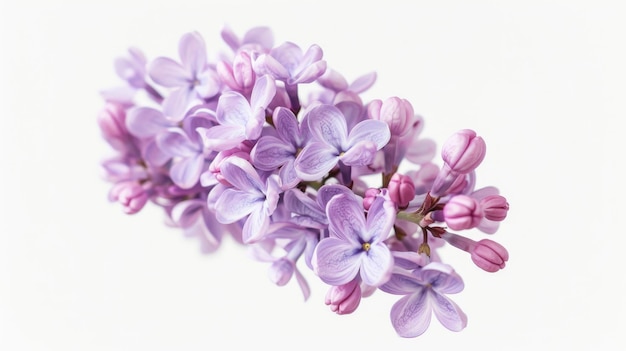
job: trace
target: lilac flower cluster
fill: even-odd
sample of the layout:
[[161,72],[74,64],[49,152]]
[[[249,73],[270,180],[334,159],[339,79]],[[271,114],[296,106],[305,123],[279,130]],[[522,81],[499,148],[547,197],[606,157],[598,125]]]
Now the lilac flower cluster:
[[304,49],[289,41],[275,46],[272,30],[266,27],[254,27],[240,37],[227,27],[220,34],[230,49],[211,62],[204,39],[198,32],[185,33],[178,44],[178,58],[158,57],[149,61],[139,49],[130,48],[127,56],[115,60],[115,69],[125,84],[102,92],[105,103],[98,120],[102,135],[115,152],[102,163],[107,179],[112,185],[109,197],[130,214],[137,213],[149,202],[163,208],[168,223],[202,239],[205,252],[217,250],[226,235],[250,249],[254,258],[269,265],[269,279],[281,287],[295,278],[307,300],[311,292],[302,268],[306,268],[330,287],[324,301],[336,314],[354,313],[362,299],[378,290],[401,297],[390,310],[391,324],[401,337],[417,337],[426,331],[433,313],[447,329],[460,332],[467,324],[466,314],[447,296],[461,291],[465,284],[451,266],[443,262],[436,251],[448,244],[469,253],[476,266],[490,273],[504,268],[509,255],[504,247],[491,239],[474,240],[457,232],[474,229],[493,235],[510,207],[497,188],[490,186],[476,189],[476,170],[486,154],[485,141],[472,130],[464,129],[451,136],[441,147],[442,167],[435,164],[436,143],[421,136],[424,122],[407,100],[397,97],[365,102],[360,95],[375,83],[376,73],[365,74],[350,83],[324,60],[322,49],[316,44]]

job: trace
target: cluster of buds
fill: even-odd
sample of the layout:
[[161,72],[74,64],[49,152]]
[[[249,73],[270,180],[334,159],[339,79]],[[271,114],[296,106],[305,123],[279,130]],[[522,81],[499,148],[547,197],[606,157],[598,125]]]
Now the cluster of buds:
[[102,162],[106,180],[112,184],[109,199],[119,203],[126,214],[136,214],[149,203],[163,208],[167,223],[201,239],[206,253],[217,250],[226,236],[249,249],[253,258],[268,265],[269,280],[280,287],[295,279],[307,300],[311,294],[304,268],[330,287],[324,301],[334,313],[347,314],[356,311],[362,299],[378,291],[402,296],[390,311],[391,324],[401,337],[416,337],[426,331],[433,313],[448,330],[461,331],[467,324],[467,316],[447,295],[460,292],[465,286],[459,274],[436,253],[447,244],[469,253],[472,263],[490,273],[504,268],[509,254],[503,246],[489,239],[474,240],[458,232],[476,229],[485,234],[494,234],[509,210],[507,201],[494,186],[476,188],[476,169],[485,157],[486,142],[471,129],[455,132],[441,147],[441,166],[436,165],[436,142],[421,135],[424,121],[408,100],[397,97],[364,101],[361,94],[375,84],[376,73],[366,73],[350,83],[323,59],[323,50],[316,44],[304,50],[291,41],[275,46],[273,32],[267,27],[254,27],[240,37],[227,27],[220,33],[228,48],[215,63],[209,60],[204,38],[197,32],[186,33],[180,39],[177,58],[159,57],[150,60],[136,47],[115,61],[115,69],[124,84],[101,92],[105,103],[98,120],[102,135],[114,152]]

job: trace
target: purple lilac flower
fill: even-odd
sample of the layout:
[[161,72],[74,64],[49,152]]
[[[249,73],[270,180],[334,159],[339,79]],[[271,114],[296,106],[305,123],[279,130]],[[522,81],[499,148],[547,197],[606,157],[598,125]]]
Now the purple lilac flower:
[[217,107],[216,116],[218,124],[210,128],[199,127],[198,131],[202,137],[205,147],[210,150],[221,151],[235,147],[242,142],[246,140],[255,140],[260,137],[265,120],[266,114],[265,110],[276,92],[275,82],[268,76],[261,76],[256,82],[249,102],[242,94],[232,91],[226,92],[220,96]]
[[326,211],[329,221],[330,236],[321,240],[314,253],[313,260],[313,266],[316,273],[324,283],[336,286],[346,284],[359,275],[365,284],[372,286],[378,286],[388,279],[393,267],[393,258],[384,241],[389,236],[395,217],[395,210],[393,204],[386,201],[381,197],[372,204],[365,219],[362,199],[354,195],[343,194],[332,197],[327,204]]
[[326,68],[326,61],[322,60],[323,52],[321,48],[317,45],[311,45],[304,54],[301,48],[297,45],[291,42],[286,42],[281,45],[272,49],[269,53],[260,55],[254,62],[255,71],[259,74],[269,74],[277,80],[283,81],[287,85],[293,85],[313,82],[325,72]]
[[270,217],[276,208],[280,192],[279,182],[272,176],[263,181],[250,163],[237,157],[230,157],[221,166],[221,174],[233,187],[225,189],[215,204],[216,218],[221,223],[232,223],[245,218],[242,234],[244,243],[248,243],[260,240],[266,233],[270,223]]
[[467,324],[467,317],[459,307],[445,295],[457,293],[463,290],[464,286],[462,279],[453,270],[450,266],[437,262],[433,262],[411,272],[400,270],[394,272],[388,282],[380,286],[381,290],[391,294],[406,295],[393,305],[391,312],[391,322],[396,331],[400,336],[409,338],[416,337],[424,333],[428,327],[433,313],[445,328],[454,331],[461,331]]
[[295,162],[296,173],[302,180],[316,180],[324,176],[340,162],[347,166],[364,166],[373,162],[376,152],[382,148],[389,140],[390,134],[387,124],[381,121],[367,120],[360,122],[348,133],[348,129],[345,118],[338,108],[330,105],[320,105],[312,109],[309,114],[309,128],[313,137],[311,142],[307,144],[298,156]]
[[255,166],[261,170],[270,171],[280,169],[279,174],[283,188],[287,189],[295,187],[300,180],[295,169],[295,162],[296,156],[308,140],[309,136],[306,115],[300,126],[296,117],[290,109],[280,107],[274,110],[273,117],[273,122],[276,129],[277,136],[267,135],[260,138],[251,152],[251,157]]
[[208,65],[205,41],[197,31],[184,34],[179,42],[179,49],[180,63],[166,57],[159,57],[152,61],[149,67],[149,75],[157,84],[173,89],[163,101],[163,111],[166,116],[176,121],[182,120],[187,109],[194,100],[212,98],[220,92],[220,81],[215,70]]

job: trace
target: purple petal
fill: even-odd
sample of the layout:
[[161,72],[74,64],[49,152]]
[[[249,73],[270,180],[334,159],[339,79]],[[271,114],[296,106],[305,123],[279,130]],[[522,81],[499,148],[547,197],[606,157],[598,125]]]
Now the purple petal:
[[215,205],[217,221],[224,224],[233,223],[245,217],[262,206],[262,199],[253,194],[231,188],[227,188],[220,196]]
[[295,159],[289,159],[281,168],[279,172],[279,176],[281,180],[281,189],[287,189],[293,188],[302,180],[298,176],[295,167]]
[[364,283],[371,286],[379,286],[388,280],[391,274],[393,267],[393,258],[389,250],[385,244],[379,243],[372,245],[365,255],[363,255],[360,274]]
[[193,89],[196,93],[198,95],[203,98],[210,98],[216,96],[220,92],[221,86],[221,82],[219,76],[215,70],[211,69],[207,69],[202,72],[197,74],[196,78],[199,82],[199,84],[195,85]]
[[200,33],[194,31],[183,35],[179,42],[179,48],[178,48],[181,61],[187,72],[189,72],[195,75],[203,71],[207,62],[206,46],[204,40],[200,34]]
[[360,268],[360,253],[356,255],[354,246],[341,239],[330,237],[322,240],[317,245],[313,258],[313,265],[316,273],[324,283],[337,286],[348,283],[357,275]]
[[393,327],[400,336],[410,338],[416,337],[424,333],[427,329],[430,323],[432,311],[428,302],[427,292],[422,290],[417,293],[405,296],[396,302],[392,307],[390,315]]
[[204,168],[204,158],[202,154],[197,154],[193,157],[185,158],[178,161],[173,164],[170,170],[170,177],[175,184],[184,189],[192,188],[197,183]]
[[419,139],[418,141],[411,144],[405,151],[405,155],[406,159],[416,164],[424,164],[430,162],[436,154],[437,147],[434,140],[428,139]]
[[157,144],[162,151],[172,157],[177,156],[190,157],[196,155],[200,151],[199,148],[194,145],[186,134],[180,128],[170,128],[164,133],[159,134],[156,138]]
[[127,115],[126,122],[126,126],[130,133],[139,138],[146,138],[151,137],[161,132],[167,128],[173,126],[173,123],[167,119],[165,117],[161,111],[148,107],[138,107],[130,110]]
[[271,171],[276,169],[290,160],[295,158],[295,153],[296,151],[294,147],[272,136],[267,135],[258,140],[258,141],[251,152],[251,157],[256,167],[262,170]]
[[240,144],[245,138],[243,127],[234,125],[217,125],[210,128],[198,128],[197,131],[203,142],[204,147],[211,150],[220,151],[230,149]]
[[303,180],[316,180],[327,174],[337,163],[338,159],[338,155],[337,150],[322,143],[316,142],[307,145],[301,152],[296,159],[295,164],[295,168],[298,176]]
[[325,71],[327,67],[326,61],[318,61],[308,66],[294,77],[288,80],[288,84],[297,84],[310,83],[314,81],[320,77]]
[[359,239],[361,239],[366,229],[364,211],[361,201],[354,195],[341,195],[332,198],[328,203],[326,208],[326,212],[329,222],[329,228],[332,236],[354,243],[360,246]]
[[390,139],[391,135],[388,125],[385,122],[377,120],[365,120],[358,123],[350,132],[348,139],[351,145],[364,140],[370,141],[375,143],[378,149],[380,149],[386,145]]
[[314,137],[324,142],[337,148],[342,148],[347,140],[347,127],[345,119],[343,115],[339,109],[331,105],[321,105],[312,109],[309,113],[308,123],[310,130]]
[[171,156],[163,152],[154,140],[146,145],[143,151],[143,156],[145,161],[151,166],[162,166],[171,159]]
[[324,210],[320,208],[316,202],[304,193],[297,189],[292,189],[285,192],[284,197],[284,205],[292,212],[301,215],[305,216],[310,217],[322,223],[326,221],[326,214]]
[[180,202],[174,206],[171,213],[171,217],[174,222],[181,227],[186,228],[192,226],[201,215],[203,210],[206,206],[206,202],[202,200],[197,199],[195,200],[189,200]]
[[254,70],[260,75],[264,75],[267,74],[271,75],[275,79],[283,81],[289,79],[289,72],[281,63],[271,56],[267,54],[261,54],[253,63]]
[[244,96],[239,93],[232,91],[228,91],[219,97],[216,115],[217,121],[223,125],[235,125],[244,128],[251,116],[251,110],[247,100]]
[[378,196],[370,206],[367,217],[367,223],[368,233],[372,238],[363,238],[366,240],[372,240],[375,242],[381,242],[387,238],[391,232],[391,229],[395,221],[396,213],[393,203],[384,199],[382,196]]
[[424,285],[420,280],[408,271],[400,270],[396,270],[391,276],[389,280],[379,287],[379,289],[387,293],[397,295],[405,295],[412,294],[422,289]]
[[430,262],[427,266],[423,267],[421,271],[418,275],[424,283],[432,284],[433,288],[442,293],[451,294],[457,293],[463,290],[464,284],[460,276],[455,272],[451,266],[438,262]]
[[339,158],[345,165],[350,166],[364,166],[372,164],[376,158],[377,150],[376,144],[375,143],[365,140],[354,145],[346,152]]
[[185,114],[190,103],[194,100],[196,93],[192,90],[186,87],[181,87],[181,88],[174,90],[164,99],[162,103],[163,111],[164,115],[172,120],[177,122],[182,121],[185,116]]
[[220,171],[223,177],[236,188],[245,191],[256,193],[257,198],[262,193],[261,189],[265,189],[265,184],[261,180],[257,172],[251,164],[247,161],[238,157],[230,157],[221,164]]
[[277,133],[281,139],[287,143],[293,145],[294,147],[302,145],[303,140],[301,139],[300,130],[297,118],[291,110],[287,108],[283,107],[279,107],[274,110],[273,116],[273,120]]
[[300,288],[301,288],[304,298],[305,302],[310,296],[310,288],[308,283],[305,278],[300,271],[299,271],[296,266],[295,273],[294,271],[295,276]]
[[149,66],[149,76],[158,84],[167,87],[184,87],[188,86],[193,77],[177,62],[167,57],[159,57],[154,59]]
[[242,39],[242,44],[258,44],[263,48],[268,50],[272,48],[274,44],[274,36],[272,31],[269,27],[263,26],[259,26],[249,29],[244,35]]
[[264,75],[257,79],[253,88],[250,100],[250,106],[252,110],[260,109],[264,110],[272,100],[276,93],[276,86],[274,81],[269,75]]
[[500,222],[496,221],[493,221],[486,218],[483,218],[480,222],[476,228],[483,232],[484,233],[488,234],[492,234],[496,233],[499,228]]
[[467,317],[459,307],[451,300],[445,296],[431,291],[429,295],[430,304],[435,315],[443,326],[452,331],[460,331],[466,327],[467,323]]
[[323,186],[318,190],[317,197],[317,201],[320,207],[324,209],[327,207],[327,203],[335,196],[345,194],[352,196],[353,194],[352,190],[343,185],[339,184],[329,184]]
[[371,87],[375,82],[377,78],[376,72],[371,72],[357,78],[355,81],[351,83],[347,90],[352,91],[356,93],[360,93],[365,91]]
[[263,210],[263,206],[261,201],[256,203],[260,205],[254,208],[246,220],[243,226],[242,235],[243,242],[247,244],[255,242],[260,240],[264,237],[267,232],[270,222],[269,217]]

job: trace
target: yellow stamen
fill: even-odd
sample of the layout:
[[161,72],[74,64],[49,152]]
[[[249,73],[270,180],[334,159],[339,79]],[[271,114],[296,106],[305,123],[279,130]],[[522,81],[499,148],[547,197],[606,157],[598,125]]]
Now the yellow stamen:
[[362,246],[363,250],[367,252],[371,248],[371,244],[367,242],[363,243]]

